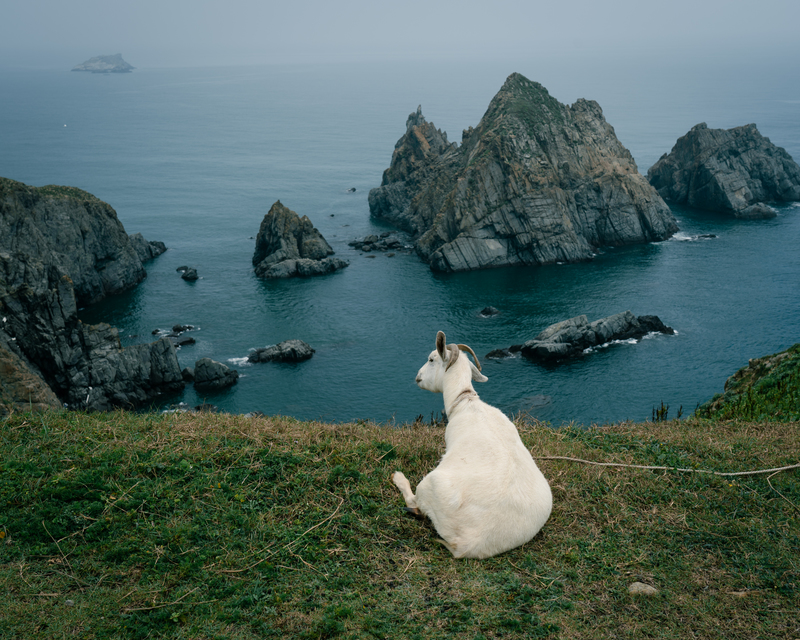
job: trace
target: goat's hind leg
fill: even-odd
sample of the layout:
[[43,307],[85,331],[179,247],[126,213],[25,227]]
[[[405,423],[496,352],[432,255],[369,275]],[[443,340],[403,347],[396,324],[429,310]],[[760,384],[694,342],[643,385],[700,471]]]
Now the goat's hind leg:
[[413,493],[409,482],[402,472],[397,471],[392,474],[391,479],[400,491],[406,503],[408,512],[415,516],[423,517],[422,513],[417,506],[416,497]]

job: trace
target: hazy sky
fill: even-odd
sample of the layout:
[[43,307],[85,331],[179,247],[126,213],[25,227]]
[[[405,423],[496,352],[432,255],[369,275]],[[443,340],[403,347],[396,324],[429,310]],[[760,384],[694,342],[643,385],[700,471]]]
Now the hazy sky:
[[118,53],[136,67],[387,59],[454,58],[542,54],[679,55],[689,50],[719,55],[756,53],[775,50],[798,51],[797,33],[800,22],[800,0],[546,0],[410,0],[394,2],[375,0],[124,0],[0,0],[1,17],[0,66],[18,65],[47,66],[75,65],[95,55]]

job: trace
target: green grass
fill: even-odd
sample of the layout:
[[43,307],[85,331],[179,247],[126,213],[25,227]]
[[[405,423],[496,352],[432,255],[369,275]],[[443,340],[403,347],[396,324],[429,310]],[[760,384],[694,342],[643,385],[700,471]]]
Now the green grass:
[[[402,499],[388,477],[401,468],[415,485],[435,465],[443,449],[443,427],[420,425],[396,428],[363,422],[340,425],[223,415],[114,414],[14,414],[0,424],[0,638],[602,638],[800,638],[800,484],[797,471],[732,479],[706,475],[591,466],[562,460],[540,460],[554,492],[554,513],[540,535],[524,546],[489,560],[453,560],[429,525],[404,515]],[[794,464],[800,457],[797,423],[713,422],[696,420],[555,429],[534,421],[518,421],[521,435],[537,456],[571,456],[592,460],[734,471]],[[658,588],[655,596],[632,596],[627,589],[636,580]]]
[[716,396],[696,410],[696,416],[711,419],[729,419],[733,418],[751,420],[796,421],[800,420],[800,344],[796,344],[788,349],[773,355],[751,360],[748,365],[737,372],[726,382],[724,393]]

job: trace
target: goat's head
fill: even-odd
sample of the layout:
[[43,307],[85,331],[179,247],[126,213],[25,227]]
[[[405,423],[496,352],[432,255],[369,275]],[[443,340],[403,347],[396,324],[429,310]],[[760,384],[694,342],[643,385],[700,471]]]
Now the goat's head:
[[[484,382],[489,379],[480,372],[480,364],[473,350],[468,346],[460,344],[447,345],[444,332],[438,331],[436,339],[436,349],[429,355],[428,360],[421,368],[416,377],[416,382],[420,388],[434,392],[442,393],[445,375],[458,361],[461,366],[469,366],[472,381]],[[472,354],[476,364],[472,363],[467,356],[461,356],[462,351]]]

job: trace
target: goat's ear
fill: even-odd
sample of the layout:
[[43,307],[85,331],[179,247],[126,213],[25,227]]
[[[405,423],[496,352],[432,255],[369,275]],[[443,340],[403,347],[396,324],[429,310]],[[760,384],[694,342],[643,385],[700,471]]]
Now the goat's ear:
[[473,381],[478,382],[484,382],[488,381],[488,378],[480,372],[474,364],[470,361],[471,376]]
[[445,362],[447,358],[446,349],[446,340],[445,335],[442,331],[438,331],[436,338],[436,349],[439,355]]

